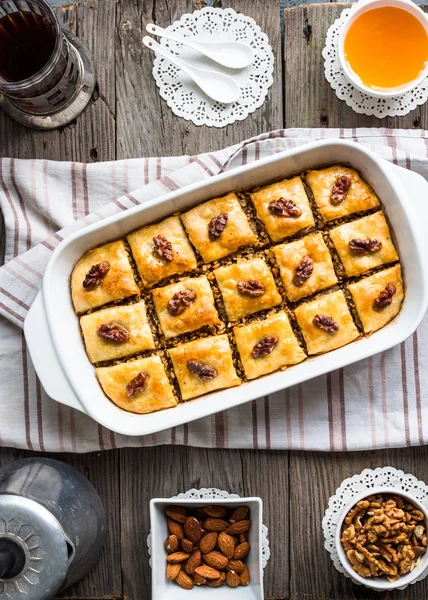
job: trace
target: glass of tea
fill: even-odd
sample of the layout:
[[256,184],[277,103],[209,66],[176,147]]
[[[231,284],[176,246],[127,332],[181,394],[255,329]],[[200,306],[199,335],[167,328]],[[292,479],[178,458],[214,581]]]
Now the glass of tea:
[[95,84],[95,70],[89,54],[82,42],[69,32],[63,32],[52,8],[45,0],[0,0],[0,106],[14,119],[27,126],[42,129],[50,129],[62,126],[75,119],[84,109],[91,99]]

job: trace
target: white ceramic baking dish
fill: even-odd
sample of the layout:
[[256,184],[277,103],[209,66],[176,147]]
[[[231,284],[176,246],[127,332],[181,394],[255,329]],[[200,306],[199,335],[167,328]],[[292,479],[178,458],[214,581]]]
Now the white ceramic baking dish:
[[[109,429],[127,435],[145,435],[201,418],[289,387],[378,353],[403,341],[416,329],[427,309],[427,244],[422,224],[428,222],[428,184],[418,175],[389,163],[356,143],[338,140],[317,142],[252,163],[174,192],[82,229],[64,240],[54,252],[46,269],[41,290],[31,308],[25,323],[25,335],[36,371],[46,392],[54,399],[84,412]],[[324,355],[309,359],[284,371],[277,372],[229,390],[215,392],[166,410],[146,415],[138,415],[121,410],[105,396],[95,377],[95,372],[87,357],[80,335],[79,323],[74,313],[70,294],[69,277],[76,261],[89,249],[123,236],[134,229],[233,190],[252,188],[310,168],[321,167],[334,163],[345,163],[358,170],[379,195],[394,230],[404,271],[406,294],[401,312],[393,322],[371,336]]]

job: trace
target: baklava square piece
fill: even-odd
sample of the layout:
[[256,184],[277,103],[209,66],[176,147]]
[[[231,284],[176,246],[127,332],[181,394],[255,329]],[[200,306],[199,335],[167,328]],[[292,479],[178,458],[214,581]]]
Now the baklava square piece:
[[196,269],[197,265],[196,256],[178,216],[173,216],[159,223],[146,226],[128,235],[127,239],[139,273],[144,285],[150,286],[169,276]]
[[279,267],[281,276],[288,299],[293,302],[317,292],[328,288],[337,283],[338,280],[333,265],[332,258],[321,233],[316,233],[287,244],[278,245],[273,248],[273,253]]
[[365,278],[355,283],[349,284],[348,288],[351,294],[358,314],[366,334],[371,333],[383,327],[399,313],[403,301],[404,295],[403,284],[400,265],[396,265],[392,267]]
[[330,231],[330,236],[344,267],[347,276],[354,276],[359,275],[373,268],[398,260],[398,256],[393,244],[386,220],[382,212],[377,212],[372,215],[338,226]]
[[221,324],[214,302],[213,292],[206,276],[201,276],[196,278],[188,278],[161,288],[153,289],[152,293],[158,318],[164,335],[168,339],[184,333],[194,331],[204,326]]
[[313,227],[315,224],[313,215],[307,195],[300,177],[297,176],[291,179],[281,181],[263,188],[251,194],[252,201],[256,209],[258,218],[263,222],[270,237],[274,242],[279,241],[300,231]]
[[124,242],[121,240],[93,249],[83,256],[74,267],[71,278],[71,289],[74,306],[77,313],[82,313],[110,302],[121,300],[127,297],[140,293],[140,289],[134,279],[131,266]]
[[303,304],[296,308],[294,312],[306,343],[309,355],[325,353],[343,346],[357,339],[360,335],[354,323],[342,291],[337,291],[329,294],[321,295],[311,301]]
[[96,375],[105,394],[119,407],[130,412],[142,414],[149,413],[175,406],[177,402],[162,362],[159,356],[154,356],[107,367],[96,368]]
[[257,238],[250,226],[246,216],[235,193],[230,193],[223,197],[216,198],[199,205],[180,216],[191,241],[206,263],[220,259],[236,251],[241,247],[257,243]]
[[234,327],[234,333],[239,353],[248,379],[253,379],[285,367],[299,363],[306,358],[306,354],[300,346],[284,310],[263,320],[243,326]]
[[245,316],[279,305],[282,301],[271,271],[265,261],[260,258],[255,258],[251,260],[242,260],[233,264],[215,269],[214,273],[222,294],[225,307],[229,320],[233,321]]
[[183,399],[188,400],[215,390],[233,387],[240,385],[241,381],[235,370],[232,359],[232,352],[227,335],[202,338],[188,343],[177,346],[168,350],[179,385]]
[[309,171],[306,176],[306,181],[312,192],[319,211],[324,221],[341,218],[354,213],[368,210],[376,207],[380,205],[379,199],[367,183],[364,182],[355,170],[339,165],[335,165],[325,169]]
[[81,317],[80,322],[87,353],[91,363],[96,363],[127,356],[155,348],[154,340],[147,317],[145,304],[141,301],[135,304],[106,308]]

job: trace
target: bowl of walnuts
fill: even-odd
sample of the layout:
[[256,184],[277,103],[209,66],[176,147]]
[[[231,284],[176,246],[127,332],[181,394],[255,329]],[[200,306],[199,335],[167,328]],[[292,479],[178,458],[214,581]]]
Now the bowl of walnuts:
[[210,499],[204,502],[199,499],[152,499],[150,505],[152,544],[152,600],[178,600],[195,596],[206,598],[208,593],[215,597],[218,588],[217,596],[224,600],[263,600],[263,580],[261,535],[262,521],[262,499],[255,497],[250,498]]
[[420,579],[428,569],[427,536],[428,512],[424,505],[409,493],[391,488],[378,488],[371,490],[370,496],[366,492],[356,497],[345,507],[337,524],[335,542],[338,556],[345,570],[354,581],[376,590],[391,590],[404,587]]

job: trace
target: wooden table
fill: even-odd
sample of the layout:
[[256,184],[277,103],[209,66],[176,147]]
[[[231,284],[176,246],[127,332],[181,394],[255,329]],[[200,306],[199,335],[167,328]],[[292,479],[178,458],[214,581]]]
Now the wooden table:
[[[285,31],[283,36],[279,0],[223,0],[220,5],[232,7],[254,17],[268,35],[276,57],[275,80],[265,105],[246,120],[223,129],[199,128],[175,117],[159,96],[151,75],[152,55],[140,44],[146,23],[152,21],[164,27],[194,6],[190,0],[96,0],[57,9],[63,21],[90,46],[97,66],[99,87],[96,100],[77,122],[61,131],[40,133],[21,128],[0,113],[0,156],[92,162],[142,156],[189,154],[221,148],[262,132],[283,127],[379,127],[428,128],[427,106],[419,108],[406,117],[380,120],[356,114],[337,98],[324,79],[321,53],[327,28],[343,9],[341,4],[321,4],[285,9],[283,22]],[[328,498],[344,478],[369,467],[393,465],[428,482],[428,450],[423,447],[339,454],[265,451],[211,450],[177,446],[119,450],[83,455],[55,455],[77,468],[92,481],[101,494],[108,514],[108,539],[102,558],[90,575],[63,594],[61,598],[149,600],[150,580],[146,543],[149,526],[148,504],[151,497],[172,495],[187,489],[213,486],[246,495],[260,495],[264,501],[264,521],[268,527],[272,554],[265,575],[266,598],[290,600],[378,599],[379,595],[353,585],[335,570],[323,545],[321,522]],[[428,579],[405,591],[383,596],[390,600],[428,598]],[[5,448],[0,451],[0,466],[31,453]]]

